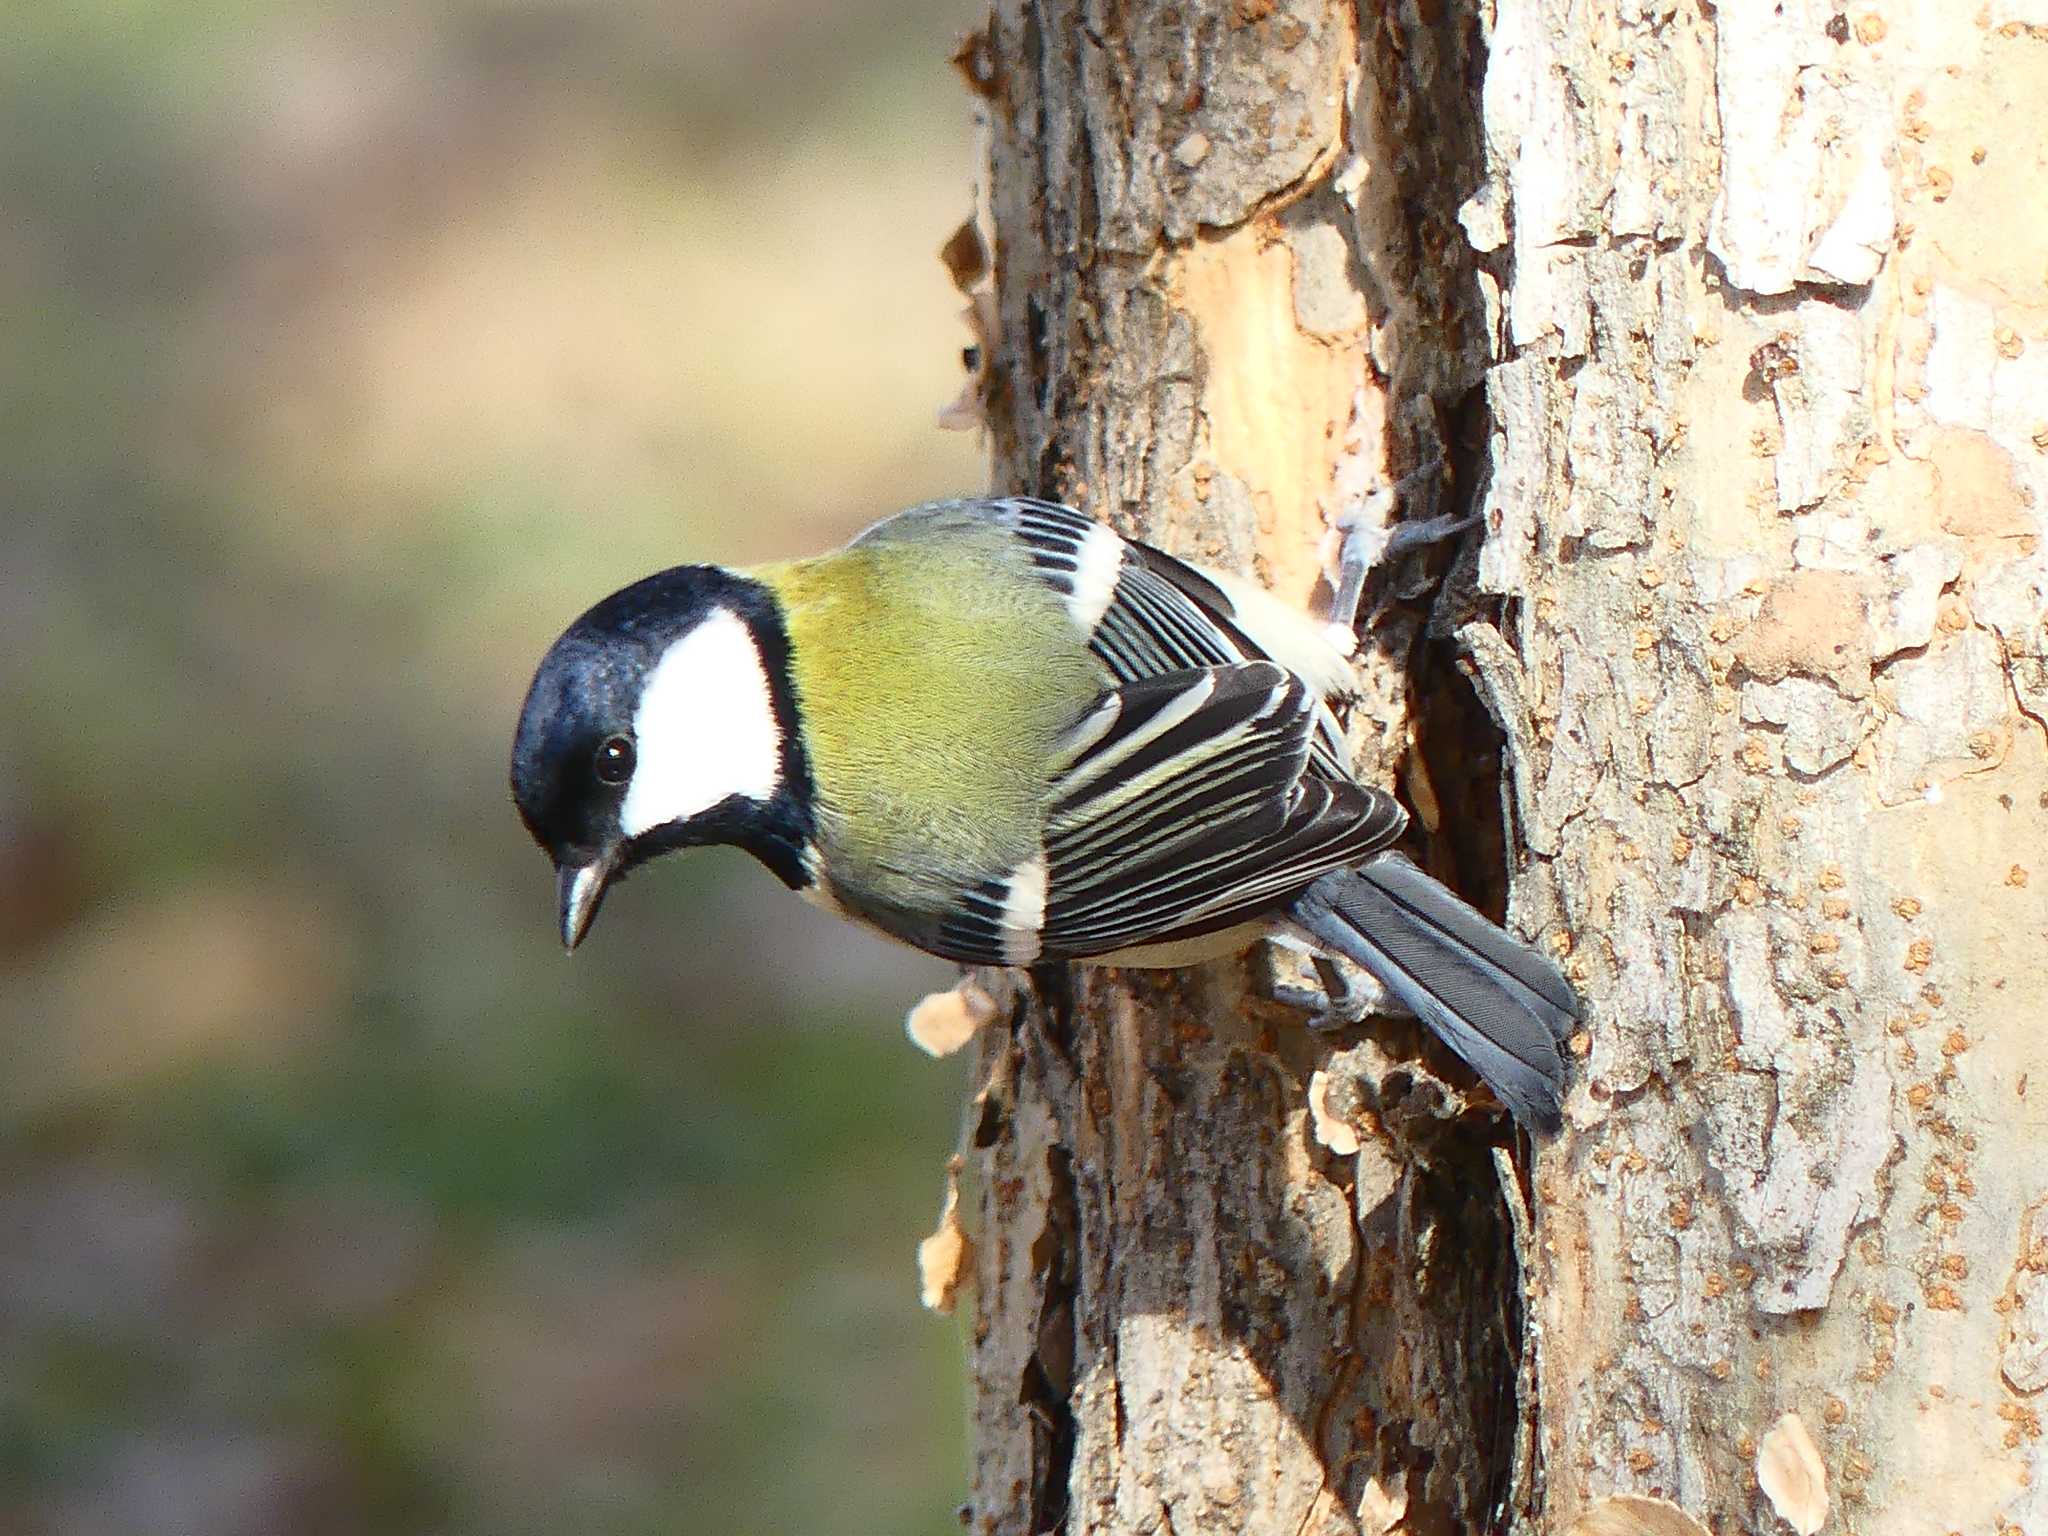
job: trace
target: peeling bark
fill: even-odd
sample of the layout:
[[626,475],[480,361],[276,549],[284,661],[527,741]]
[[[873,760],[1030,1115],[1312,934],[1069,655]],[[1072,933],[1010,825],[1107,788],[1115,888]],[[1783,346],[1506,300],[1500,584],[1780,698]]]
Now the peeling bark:
[[1715,1531],[1784,1529],[1759,1478],[1760,1446],[1794,1415],[1799,1498],[1778,1439],[1768,1475],[1784,1507],[1859,1532],[1994,1531],[2045,1517],[2038,1396],[2048,1379],[2048,1169],[2039,1110],[2048,1082],[2048,150],[2048,10],[2041,1],[1405,0],[1353,9],[1321,0],[1190,0],[1172,7],[1000,0],[977,53],[990,130],[995,319],[984,387],[999,486],[1062,497],[1185,555],[1255,573],[1292,601],[1315,599],[1331,518],[1374,482],[1444,458],[1443,506],[1485,513],[1477,557],[1412,557],[1381,586],[1361,657],[1360,771],[1407,794],[1435,868],[1477,900],[1510,896],[1514,927],[1561,936],[1593,1014],[1566,1135],[1530,1157],[1465,1102],[1470,1078],[1411,1026],[1383,1024],[1334,1048],[1249,996],[1241,963],[1164,978],[1085,972],[999,992],[1011,1026],[983,1031],[962,1198],[974,1236],[975,1531],[1558,1531],[1661,1499]]

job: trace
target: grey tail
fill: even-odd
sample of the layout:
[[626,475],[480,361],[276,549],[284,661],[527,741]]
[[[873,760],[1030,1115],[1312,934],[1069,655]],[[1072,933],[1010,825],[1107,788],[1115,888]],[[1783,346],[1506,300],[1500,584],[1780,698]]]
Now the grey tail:
[[1314,940],[1363,967],[1446,1042],[1489,1085],[1519,1121],[1545,1136],[1559,1131],[1566,1065],[1560,1048],[1580,1016],[1581,1003],[1556,967],[1542,955],[1505,933],[1399,854],[1385,853],[1355,870],[1335,871],[1320,878],[1295,900],[1287,915]]

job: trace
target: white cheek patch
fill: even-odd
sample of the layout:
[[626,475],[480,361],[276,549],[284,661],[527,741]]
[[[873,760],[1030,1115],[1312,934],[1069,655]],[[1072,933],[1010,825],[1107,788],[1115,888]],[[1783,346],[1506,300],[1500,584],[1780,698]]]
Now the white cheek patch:
[[733,611],[717,608],[695,629],[671,646],[647,676],[634,721],[638,763],[620,811],[620,829],[628,838],[695,815],[738,793],[763,802],[773,797],[780,783],[781,739],[769,680],[750,629]]

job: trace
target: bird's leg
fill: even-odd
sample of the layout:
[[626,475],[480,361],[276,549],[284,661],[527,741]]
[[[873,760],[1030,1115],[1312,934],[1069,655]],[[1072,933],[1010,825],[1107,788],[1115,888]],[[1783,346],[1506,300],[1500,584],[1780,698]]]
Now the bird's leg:
[[1311,957],[1319,980],[1322,984],[1321,1008],[1313,1012],[1305,1022],[1308,1029],[1319,1032],[1338,1029],[1357,1024],[1372,1011],[1379,989],[1362,978],[1364,974],[1346,970],[1333,958],[1319,954]]
[[1064,1052],[1071,1044],[1073,1031],[1074,995],[1072,967],[1061,962],[1044,962],[1027,967],[1027,977],[1044,1019],[1048,1035]]
[[1297,984],[1282,975],[1279,963],[1280,945],[1268,944],[1258,974],[1258,991],[1269,1000],[1307,1015],[1306,1028],[1320,1032],[1353,1026],[1371,1014],[1401,1011],[1369,975],[1343,966],[1332,957],[1311,951],[1307,956],[1321,984],[1320,989]]
[[1334,527],[1341,537],[1327,625],[1348,651],[1368,577],[1374,570],[1416,548],[1454,536],[1479,522],[1479,514],[1393,521],[1389,515],[1398,504],[1443,471],[1443,460],[1437,457],[1395,482],[1378,484],[1334,519]]

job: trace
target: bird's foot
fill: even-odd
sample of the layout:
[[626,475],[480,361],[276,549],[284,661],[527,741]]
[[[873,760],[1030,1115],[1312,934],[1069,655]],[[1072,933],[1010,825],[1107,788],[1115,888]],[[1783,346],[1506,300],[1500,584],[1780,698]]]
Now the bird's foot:
[[1351,638],[1368,578],[1375,569],[1416,549],[1454,536],[1479,522],[1477,513],[1395,521],[1392,515],[1396,507],[1443,473],[1444,461],[1437,457],[1397,481],[1378,484],[1334,518],[1334,527],[1340,538],[1337,573],[1331,583],[1333,595],[1326,624],[1334,637]]
[[1350,971],[1328,956],[1309,955],[1321,988],[1304,986],[1280,976],[1275,955],[1265,968],[1260,991],[1271,1001],[1306,1015],[1305,1027],[1314,1032],[1329,1032],[1356,1025],[1369,1015],[1386,1010],[1386,1000],[1376,982],[1361,972]]

